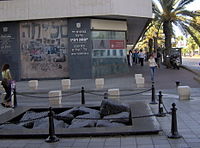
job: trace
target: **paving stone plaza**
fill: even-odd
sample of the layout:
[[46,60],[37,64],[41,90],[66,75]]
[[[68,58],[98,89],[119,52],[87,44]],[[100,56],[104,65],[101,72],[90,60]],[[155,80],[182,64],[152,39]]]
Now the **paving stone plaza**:
[[[158,92],[162,90],[163,98],[163,103],[169,112],[172,107],[172,103],[176,103],[177,111],[177,122],[178,132],[183,138],[173,139],[167,137],[171,132],[171,115],[168,114],[164,117],[155,117],[159,123],[161,131],[157,134],[124,135],[102,136],[88,136],[80,137],[76,136],[66,137],[58,137],[60,141],[53,143],[49,143],[45,142],[45,138],[0,138],[0,148],[95,148],[167,148],[199,148],[200,142],[200,121],[199,123],[200,115],[200,93],[199,83],[193,79],[194,74],[182,68],[179,70],[167,69],[162,67],[156,71],[155,87],[156,95],[156,102],[158,98]],[[134,75],[139,73],[142,74],[145,80],[144,88],[151,88],[150,73],[146,64],[143,68],[136,64],[127,75],[121,75],[113,77],[105,77],[104,89],[110,89],[129,90],[137,88],[135,81]],[[28,81],[23,81],[17,82],[17,92],[25,92],[36,91],[38,96],[45,96],[44,92],[47,92],[51,90],[61,90],[61,80],[39,80],[38,90],[31,90],[28,86]],[[0,105],[0,110],[1,116],[10,111],[14,112],[19,107],[25,106],[30,107],[49,107],[49,100],[45,98],[28,97],[17,95],[17,101],[18,105],[15,109],[9,108],[4,108]],[[151,91],[142,93],[137,95],[122,96],[128,92],[120,91],[120,101],[127,103],[131,103],[139,101],[147,103],[150,107],[153,113],[158,113],[158,105],[152,105],[150,104],[152,97]],[[79,90],[83,87],[87,90],[95,90],[95,79],[85,79],[83,80],[72,80],[70,90]],[[191,89],[191,95],[189,100],[180,100],[177,90],[176,81],[179,81],[181,86],[189,86]],[[72,105],[77,106],[81,105],[81,98],[80,94],[74,95],[76,96],[62,98],[62,106]],[[90,94],[85,94],[85,105],[91,105],[95,104],[100,105],[103,96],[97,96]]]

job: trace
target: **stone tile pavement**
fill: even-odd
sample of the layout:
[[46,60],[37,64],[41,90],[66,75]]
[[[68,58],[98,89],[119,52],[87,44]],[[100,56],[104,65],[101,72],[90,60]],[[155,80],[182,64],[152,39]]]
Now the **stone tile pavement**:
[[[156,71],[156,78],[155,82],[156,94],[161,90],[163,94],[163,102],[169,112],[173,102],[176,103],[178,109],[177,112],[178,130],[182,138],[178,139],[170,139],[166,136],[170,133],[171,127],[171,116],[169,115],[162,117],[157,117],[162,130],[159,134],[153,135],[131,135],[127,136],[121,135],[116,136],[94,137],[78,137],[60,138],[60,141],[55,143],[46,143],[44,139],[0,139],[0,148],[200,148],[200,90],[199,83],[193,80],[194,74],[184,69],[178,70],[166,69],[162,67]],[[150,76],[149,70],[147,66],[141,67],[139,65],[135,65],[131,69],[129,74],[115,77],[105,77],[105,88],[118,88],[122,89],[133,88],[137,88],[133,77],[135,73],[142,73],[145,78],[145,88],[151,87]],[[30,98],[18,96],[18,105],[23,106],[48,106],[48,100],[41,98]],[[191,100],[180,101],[177,94],[175,83],[175,81],[180,81],[182,85],[187,85],[191,87]],[[44,80],[39,82],[39,91],[44,91],[60,89],[60,80]],[[94,89],[95,86],[93,78],[88,80],[72,80],[72,89],[76,90],[83,86],[87,89]],[[149,103],[151,100],[151,93],[147,92],[139,95],[120,98],[122,101],[129,102],[141,100]],[[76,104],[80,104],[80,94],[71,98],[63,99],[63,105]],[[17,91],[31,91],[27,86],[27,81],[17,82]],[[98,97],[89,95],[87,97],[86,103],[96,104],[100,103],[102,97]],[[150,105],[154,113],[158,112],[158,105]],[[0,107],[0,113],[2,114],[9,110],[15,110]]]

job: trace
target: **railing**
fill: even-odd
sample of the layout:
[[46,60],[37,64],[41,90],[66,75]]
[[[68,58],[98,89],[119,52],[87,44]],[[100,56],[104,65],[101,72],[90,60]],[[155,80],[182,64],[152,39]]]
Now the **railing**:
[[[97,96],[104,97],[104,99],[107,99],[111,97],[118,97],[118,96],[122,97],[138,95],[147,92],[152,92],[151,104],[158,104],[156,103],[155,94],[155,90],[153,82],[152,84],[152,88],[132,90],[130,89],[125,89],[120,91],[132,91],[130,92],[136,91],[133,93],[129,93],[117,95],[111,95],[107,93],[107,90],[85,90],[82,86],[81,90],[75,91],[70,91],[66,92],[61,96],[63,97],[67,97],[72,96],[77,94],[81,94],[81,104],[85,104],[85,94],[89,94]],[[158,108],[158,113],[156,114],[152,114],[137,116],[131,117],[132,119],[137,118],[141,118],[154,117],[152,116],[159,117],[163,117],[169,114],[172,116],[171,125],[171,134],[167,137],[172,138],[179,138],[181,137],[178,132],[177,124],[176,113],[177,108],[175,103],[172,104],[171,112],[168,111],[163,102],[162,97],[163,96],[161,90],[158,95],[159,99]],[[43,116],[33,119],[20,121],[8,122],[0,123],[0,126],[7,124],[16,124],[25,122],[29,122],[42,119],[43,118],[49,117],[49,136],[46,140],[46,142],[55,142],[59,141],[55,134],[54,124],[53,119],[61,116],[56,116],[52,110],[50,106],[48,116]],[[34,93],[30,93],[16,92],[16,88],[13,88],[14,102],[15,108],[17,105],[17,95],[22,96],[36,98],[50,98],[50,97],[30,95]],[[78,118],[76,119],[93,120],[99,120],[99,118]],[[103,120],[110,120],[114,118],[107,118],[105,119],[100,119]],[[57,97],[62,97],[60,96],[53,96],[54,98]],[[123,118],[124,119],[131,119],[129,118]],[[119,118],[119,119],[123,119],[121,118]]]

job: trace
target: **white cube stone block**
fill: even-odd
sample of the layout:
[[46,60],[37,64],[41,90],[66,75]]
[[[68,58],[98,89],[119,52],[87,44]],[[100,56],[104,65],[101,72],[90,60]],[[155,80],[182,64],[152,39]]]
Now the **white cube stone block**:
[[64,91],[70,89],[71,85],[71,80],[69,79],[62,79],[61,82],[63,92]]
[[144,77],[137,77],[136,80],[136,84],[138,88],[144,87],[144,81],[145,83]]
[[118,99],[120,95],[120,92],[118,88],[116,89],[108,89],[108,92],[109,98],[117,98]]
[[35,90],[38,89],[38,80],[32,80],[28,81],[28,83],[30,88]]
[[53,91],[49,91],[48,96],[49,94],[49,100],[50,104],[61,104],[62,97],[62,93],[61,90],[57,90]]
[[143,77],[142,74],[135,74],[135,79],[139,77]]
[[189,100],[190,99],[191,91],[189,86],[178,86],[178,91],[179,99],[182,100]]
[[95,79],[96,88],[103,88],[104,86],[104,78],[99,78]]

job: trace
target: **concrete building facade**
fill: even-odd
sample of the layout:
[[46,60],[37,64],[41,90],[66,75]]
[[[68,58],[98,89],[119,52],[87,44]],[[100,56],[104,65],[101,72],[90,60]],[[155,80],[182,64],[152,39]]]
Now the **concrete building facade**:
[[16,0],[8,1],[0,1],[0,66],[4,63],[10,63],[13,74],[16,80],[39,78],[66,78],[68,77],[73,79],[101,77],[101,76],[119,73],[126,71],[125,65],[126,53],[126,44],[135,44],[138,40],[145,27],[147,26],[152,16],[152,4],[151,0],[93,0]]

